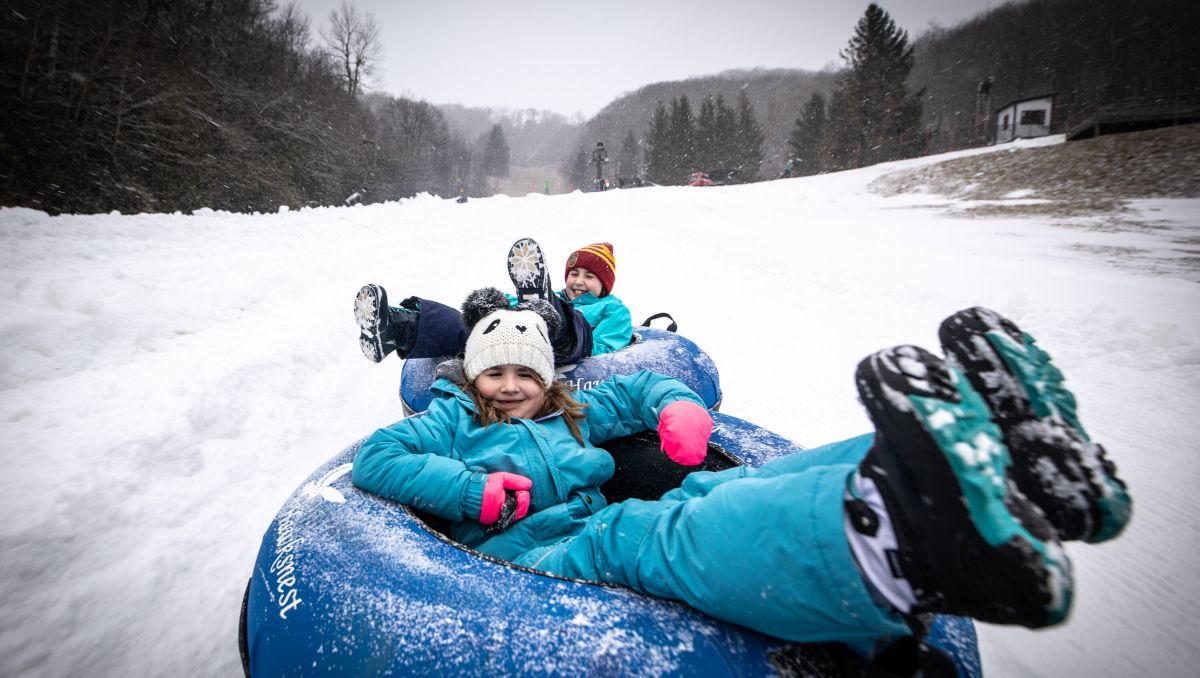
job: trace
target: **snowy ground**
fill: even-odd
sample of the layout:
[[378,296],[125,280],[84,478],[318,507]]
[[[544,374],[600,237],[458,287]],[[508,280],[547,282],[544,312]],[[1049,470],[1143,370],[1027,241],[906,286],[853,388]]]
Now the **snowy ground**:
[[[506,284],[502,255],[518,236],[539,238],[557,263],[579,244],[613,241],[620,266],[616,290],[638,319],[667,310],[720,367],[725,396],[722,409],[812,445],[868,429],[852,385],[852,370],[861,356],[886,345],[912,342],[936,349],[937,322],[959,308],[981,303],[1001,310],[1035,333],[1067,373],[1093,437],[1105,442],[1136,497],[1134,520],[1121,540],[1101,547],[1070,545],[1079,580],[1075,611],[1064,627],[1038,632],[980,625],[985,668],[994,675],[1193,676],[1200,644],[1192,628],[1199,602],[1200,460],[1194,452],[1200,399],[1200,288],[1195,275],[1200,199],[1137,201],[1132,208],[1156,228],[1131,231],[1058,227],[1042,218],[961,218],[963,204],[919,192],[884,198],[864,188],[885,171],[938,161],[929,158],[839,174],[726,188],[652,188],[585,195],[498,197],[462,204],[425,197],[388,205],[246,214],[48,216],[26,210],[0,209],[0,451],[7,471],[0,482],[0,676],[231,676],[240,673],[235,634],[240,598],[266,525],[289,494],[314,467],[354,440],[402,416],[396,394],[401,362],[371,365],[358,353],[351,298],[362,282],[382,282],[396,298],[415,293],[456,303],[474,286]],[[1038,200],[1033,182],[1010,200]],[[1119,261],[1121,251],[1139,252],[1134,264]]]

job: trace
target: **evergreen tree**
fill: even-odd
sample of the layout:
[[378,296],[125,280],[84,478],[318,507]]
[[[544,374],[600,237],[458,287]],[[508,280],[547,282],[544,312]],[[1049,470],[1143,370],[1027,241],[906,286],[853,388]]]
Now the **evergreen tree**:
[[690,103],[685,94],[672,101],[668,129],[668,151],[669,183],[682,184],[686,183],[689,173],[702,168],[696,167],[696,126]]
[[461,137],[456,135],[451,137],[448,147],[447,156],[450,167],[449,173],[452,192],[446,195],[465,195],[471,197],[479,197],[483,195],[481,186],[477,186],[472,183],[472,168],[473,158],[469,143]]
[[837,169],[861,166],[919,154],[921,150],[918,128],[920,117],[920,94],[909,94],[905,84],[913,65],[913,48],[909,46],[906,32],[898,28],[886,12],[872,2],[858,23],[847,48],[840,53],[849,68],[832,94],[826,140],[832,166]]
[[671,174],[669,155],[670,151],[669,132],[670,122],[667,110],[661,99],[657,104],[650,121],[650,126],[646,135],[645,164],[646,179],[655,183],[668,183]]
[[628,130],[618,154],[616,172],[618,177],[628,180],[636,175],[640,175],[640,168],[638,160],[638,155],[639,147],[637,139],[632,130]]
[[508,177],[510,167],[510,149],[500,125],[496,124],[486,136],[483,145],[482,157],[483,163],[483,170],[486,175],[494,177]]
[[757,180],[762,160],[762,145],[764,137],[746,93],[743,89],[739,92],[738,105],[738,120],[736,137],[738,181],[746,183],[752,182]]
[[697,120],[696,150],[697,162],[697,169],[707,170],[717,168],[716,155],[718,148],[718,140],[716,122],[716,107],[714,99],[710,94],[703,100]]
[[819,93],[813,93],[803,112],[796,120],[788,142],[791,158],[797,161],[798,165],[792,170],[792,176],[799,176],[815,174],[823,171],[823,161],[820,151],[822,146],[826,123],[825,100]]
[[723,95],[718,94],[715,101],[715,137],[713,154],[715,167],[732,169],[737,167],[738,163],[737,114],[733,107],[725,102]]

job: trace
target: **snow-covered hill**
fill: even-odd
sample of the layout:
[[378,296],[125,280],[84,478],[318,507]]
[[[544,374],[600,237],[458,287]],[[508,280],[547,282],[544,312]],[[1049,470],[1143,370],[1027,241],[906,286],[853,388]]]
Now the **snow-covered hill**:
[[[1065,370],[1092,435],[1108,446],[1135,496],[1135,518],[1123,538],[1102,547],[1070,545],[1079,584],[1074,615],[1060,628],[1037,632],[980,625],[985,667],[993,675],[1190,676],[1200,658],[1200,642],[1190,630],[1199,605],[1200,461],[1194,447],[1200,406],[1200,289],[1195,276],[1200,198],[1141,199],[1127,204],[1121,223],[1150,226],[1063,227],[1053,211],[966,210],[978,204],[919,191],[883,196],[866,188],[885,173],[944,162],[941,156],[816,177],[723,188],[647,188],[604,193],[473,200],[464,205],[428,197],[387,204],[261,214],[48,216],[23,209],[0,209],[0,450],[6,471],[0,480],[0,603],[0,676],[238,675],[237,610],[263,531],[285,498],[315,466],[355,439],[402,416],[396,394],[401,362],[373,365],[360,356],[350,309],[353,294],[364,282],[382,282],[397,299],[414,293],[456,304],[473,287],[505,284],[503,253],[521,235],[539,238],[557,263],[578,245],[603,240],[614,243],[619,264],[615,291],[640,318],[668,310],[721,368],[724,409],[810,445],[849,436],[869,428],[852,386],[852,370],[861,356],[886,345],[914,342],[936,350],[936,326],[946,314],[976,303],[998,308],[1035,334]],[[1043,199],[1037,175],[993,204],[1012,207]],[[963,157],[1057,143],[1050,140],[956,154]]]

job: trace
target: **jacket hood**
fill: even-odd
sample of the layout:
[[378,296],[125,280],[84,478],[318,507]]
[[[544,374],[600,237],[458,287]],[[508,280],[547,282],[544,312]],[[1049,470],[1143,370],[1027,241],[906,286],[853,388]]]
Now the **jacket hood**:
[[441,363],[436,367],[435,380],[430,387],[435,396],[444,396],[454,398],[464,405],[470,412],[475,413],[476,409],[474,401],[464,390],[466,383],[463,367],[463,359],[455,358]]
[[437,365],[435,373],[435,379],[444,379],[461,388],[466,385],[464,366],[464,361],[460,358],[455,358],[441,362]]

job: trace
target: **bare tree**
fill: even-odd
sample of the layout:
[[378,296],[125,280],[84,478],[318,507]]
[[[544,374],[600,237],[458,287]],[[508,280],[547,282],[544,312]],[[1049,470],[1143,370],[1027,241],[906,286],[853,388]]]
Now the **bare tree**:
[[298,0],[291,0],[287,5],[280,9],[272,20],[274,31],[283,45],[291,54],[302,55],[310,49],[310,19],[301,9]]
[[380,29],[373,15],[368,12],[361,12],[348,2],[344,1],[339,9],[333,10],[329,16],[329,27],[321,32],[321,36],[344,77],[347,93],[354,97],[364,89],[365,83],[375,71],[383,53],[383,47],[379,37]]

